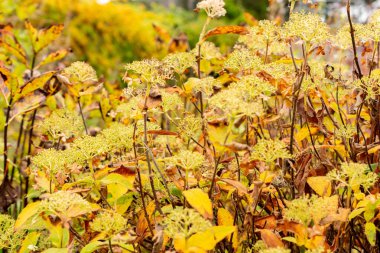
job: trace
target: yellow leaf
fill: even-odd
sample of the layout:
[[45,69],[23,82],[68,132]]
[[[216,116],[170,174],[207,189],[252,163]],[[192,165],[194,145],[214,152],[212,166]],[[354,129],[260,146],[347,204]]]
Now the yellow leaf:
[[295,136],[296,141],[299,143],[304,139],[308,137],[309,137],[310,133],[312,134],[310,135],[313,135],[317,133],[318,132],[318,128],[316,127],[310,127],[310,132],[309,134],[309,130],[308,127],[303,127]]
[[324,176],[318,176],[314,177],[309,177],[307,180],[308,185],[320,196],[330,196],[331,194],[332,189],[331,188],[331,181],[328,177]]
[[[230,212],[223,208],[220,208],[219,207],[217,217],[218,215],[218,225],[229,226],[233,226],[234,224],[234,219]],[[232,236],[232,240],[233,248],[237,248],[238,246],[238,231],[236,226],[235,229],[234,234],[229,237],[229,240]]]
[[15,225],[15,230],[17,230],[23,227],[24,224],[28,222],[29,219],[36,215],[40,212],[40,201],[35,202],[31,203],[30,203],[22,210],[17,219]]
[[57,61],[65,57],[69,52],[67,49],[62,49],[51,53],[42,60],[36,67],[37,68],[38,68],[42,66],[50,63],[53,62]]
[[64,27],[62,24],[58,25],[53,25],[47,28],[43,29],[37,31],[32,25],[29,21],[25,21],[25,26],[29,32],[29,36],[32,41],[32,44],[34,52],[37,53],[46,47],[60,35]]
[[212,208],[212,204],[207,194],[202,191],[201,189],[197,188],[193,189],[191,189],[183,192],[183,194],[190,205],[206,218],[208,219],[212,219],[213,217]]
[[380,151],[380,145],[378,145],[368,150],[368,154],[373,154],[377,152],[379,149]]
[[233,226],[233,224],[234,220],[232,214],[231,216],[230,212],[223,208],[219,208],[218,211],[217,216],[218,220],[218,224],[221,225],[229,226]]
[[190,237],[187,243],[188,248],[195,247],[202,248],[200,249],[206,250],[210,250],[214,249],[215,245],[222,240],[234,232],[235,232],[236,228],[235,226],[214,226],[205,231],[201,232],[195,234]]

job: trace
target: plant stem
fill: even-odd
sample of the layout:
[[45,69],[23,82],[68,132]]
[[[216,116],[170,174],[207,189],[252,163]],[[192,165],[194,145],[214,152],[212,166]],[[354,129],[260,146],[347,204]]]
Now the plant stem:
[[78,97],[78,103],[80,111],[80,112],[82,119],[86,134],[88,135],[89,134],[88,131],[84,116],[82,109],[81,103],[80,101],[80,97]]

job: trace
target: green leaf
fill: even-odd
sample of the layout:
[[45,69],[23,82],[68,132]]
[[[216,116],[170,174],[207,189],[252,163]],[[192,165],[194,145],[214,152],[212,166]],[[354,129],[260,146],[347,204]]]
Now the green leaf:
[[67,247],[69,240],[69,231],[67,228],[63,228],[61,223],[57,223],[53,224],[47,217],[45,220],[44,218],[45,225],[50,234],[49,238],[52,244],[52,246],[57,247]]
[[371,245],[371,246],[375,246],[376,242],[376,228],[375,224],[371,222],[367,222],[365,226],[365,233],[368,240]]
[[350,214],[348,218],[350,219],[348,220],[351,220],[365,211],[365,208],[359,208],[354,210],[350,213]]

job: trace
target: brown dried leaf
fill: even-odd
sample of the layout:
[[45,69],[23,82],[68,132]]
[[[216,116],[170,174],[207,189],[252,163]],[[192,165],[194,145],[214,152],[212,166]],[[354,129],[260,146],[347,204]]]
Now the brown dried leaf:
[[245,35],[249,33],[248,29],[246,27],[242,26],[219,26],[207,32],[202,39],[201,43],[205,41],[209,38],[213,36],[225,34],[234,34]]

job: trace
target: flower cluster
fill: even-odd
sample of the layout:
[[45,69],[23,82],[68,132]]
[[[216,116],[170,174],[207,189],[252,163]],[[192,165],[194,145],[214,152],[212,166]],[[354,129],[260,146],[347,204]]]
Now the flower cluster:
[[226,14],[226,10],[224,8],[225,4],[223,0],[203,0],[197,4],[197,8],[200,9],[204,9],[207,14],[210,18],[217,18],[225,15]]
[[96,72],[90,65],[84,62],[78,61],[73,63],[68,67],[67,67],[62,71],[61,75],[67,78],[70,84],[74,85],[79,84],[92,84],[98,82],[98,80]]
[[166,159],[169,163],[175,166],[178,166],[185,170],[196,170],[201,167],[204,163],[205,159],[203,155],[197,152],[193,152],[188,150],[182,150],[184,151],[180,151],[177,155],[167,158]]
[[284,210],[284,218],[288,220],[293,220],[308,226],[313,222],[313,224],[319,224],[321,220],[329,215],[332,215],[336,213],[338,209],[338,196],[336,195],[329,197],[318,197],[314,195],[310,197],[304,197],[292,200],[291,202],[287,203],[287,206]]
[[317,44],[326,41],[330,37],[329,30],[327,24],[322,21],[320,16],[316,14],[311,13],[299,12],[293,12],[290,17],[289,21],[284,24],[284,32],[287,37],[294,37],[298,38],[302,40],[308,44]]
[[252,70],[257,70],[261,68],[262,62],[261,58],[253,54],[250,50],[246,49],[242,49],[238,50],[234,50],[228,57],[224,63],[224,68],[225,68],[232,71],[237,72]]
[[367,190],[375,184],[378,178],[376,173],[370,171],[367,164],[351,163],[343,163],[340,169],[335,169],[329,172],[327,175],[331,179],[339,182],[340,186],[348,186],[356,193],[360,193],[360,186],[365,190]]
[[108,235],[114,235],[122,231],[126,228],[127,222],[125,218],[121,215],[120,214],[113,211],[102,211],[104,212],[100,212],[90,224],[91,229],[94,231],[107,234]]
[[199,213],[192,209],[184,208],[179,208],[177,207],[171,211],[163,221],[165,235],[166,233],[170,238],[183,237],[187,239],[192,235],[196,233],[201,232],[206,230],[212,226],[210,222],[204,219]]
[[58,140],[59,138],[66,139],[74,136],[78,136],[82,133],[84,129],[82,121],[79,115],[73,112],[66,109],[60,109],[52,112],[50,116],[43,121],[42,127],[45,131],[51,135],[54,140]]
[[283,158],[283,159],[292,157],[286,147],[285,143],[279,140],[270,140],[260,139],[257,143],[253,148],[251,155],[251,159],[254,160],[262,161],[268,163],[270,163],[276,160],[276,159]]
[[164,64],[171,68],[176,72],[180,74],[182,74],[187,69],[194,66],[196,61],[195,55],[189,52],[180,52],[176,53],[170,54],[163,59],[163,64]]
[[[172,69],[160,61],[156,59],[148,59],[150,60],[135,61],[131,63],[125,65],[126,72],[123,78],[124,81],[130,84],[136,88],[141,87],[143,88],[147,86],[151,87],[155,85],[165,85],[167,79],[170,79],[172,76]],[[134,79],[135,76],[138,79]]]

